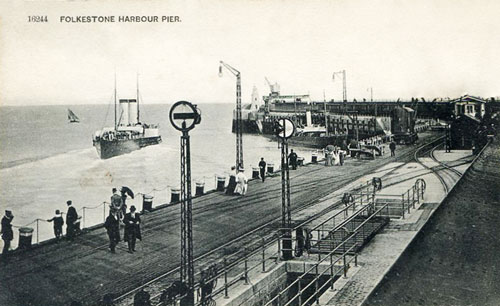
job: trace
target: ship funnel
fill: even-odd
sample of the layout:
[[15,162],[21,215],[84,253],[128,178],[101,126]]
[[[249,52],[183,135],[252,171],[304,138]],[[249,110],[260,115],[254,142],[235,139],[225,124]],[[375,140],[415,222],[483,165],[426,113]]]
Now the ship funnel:
[[122,111],[120,118],[120,125],[125,125],[125,126],[129,124],[129,107],[128,100],[126,99],[120,99],[120,101],[119,101]]
[[128,100],[128,122],[130,125],[134,125],[137,124],[137,100],[135,99],[132,99]]

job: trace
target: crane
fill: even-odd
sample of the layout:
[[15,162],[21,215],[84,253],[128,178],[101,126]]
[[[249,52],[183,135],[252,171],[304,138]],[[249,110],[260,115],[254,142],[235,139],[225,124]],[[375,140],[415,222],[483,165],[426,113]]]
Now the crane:
[[235,163],[236,169],[243,168],[243,155],[242,132],[242,118],[241,95],[241,76],[240,72],[228,64],[220,60],[219,73],[219,77],[222,77],[222,71],[224,66],[229,71],[236,76],[236,165]]
[[345,102],[347,101],[347,97],[346,80],[346,71],[344,70],[340,70],[342,71],[334,72],[333,71],[332,80],[335,81],[335,76],[338,75],[342,75],[343,83],[343,102]]

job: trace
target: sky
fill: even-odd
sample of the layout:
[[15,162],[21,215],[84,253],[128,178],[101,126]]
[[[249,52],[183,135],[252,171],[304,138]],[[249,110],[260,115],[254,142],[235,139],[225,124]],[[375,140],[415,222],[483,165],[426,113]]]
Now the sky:
[[[241,72],[243,102],[249,102],[254,85],[262,96],[270,92],[264,77],[280,84],[282,94],[310,94],[313,100],[342,99],[342,83],[340,78],[332,79],[332,72],[346,70],[348,100],[370,98],[369,88],[373,88],[374,99],[409,99],[413,97],[457,97],[467,93],[484,97],[499,96],[500,46],[500,28],[497,23],[497,14],[500,10],[500,1],[423,0],[419,1],[398,0],[300,1],[148,1],[20,1],[2,0],[0,4],[0,105],[93,104],[108,104],[112,99],[116,72],[118,98],[135,97],[137,73],[143,103],[172,103],[179,100],[187,100],[196,103],[234,103],[236,77],[226,70],[218,77],[219,61],[223,60]],[[61,16],[160,16],[179,16],[180,23],[74,23],[60,22]],[[27,22],[30,15],[47,16],[48,22]]]

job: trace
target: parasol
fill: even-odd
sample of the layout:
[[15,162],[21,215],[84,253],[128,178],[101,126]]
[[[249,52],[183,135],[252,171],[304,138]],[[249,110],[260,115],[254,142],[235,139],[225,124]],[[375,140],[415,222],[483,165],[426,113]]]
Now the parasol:
[[124,193],[131,197],[133,199],[134,199],[134,195],[133,191],[129,188],[125,186],[122,186],[121,191],[121,193]]

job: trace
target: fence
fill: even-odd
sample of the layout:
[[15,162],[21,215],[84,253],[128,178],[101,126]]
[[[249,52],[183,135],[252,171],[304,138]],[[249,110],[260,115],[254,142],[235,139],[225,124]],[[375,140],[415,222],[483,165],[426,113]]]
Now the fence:
[[381,205],[387,204],[388,206],[386,210],[387,217],[396,218],[400,218],[405,219],[405,215],[410,213],[411,208],[415,209],[415,204],[420,202],[425,192],[426,186],[426,182],[422,179],[418,179],[412,187],[411,187],[405,192],[401,194],[378,194],[375,202],[375,206],[378,207]]

